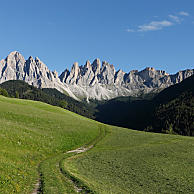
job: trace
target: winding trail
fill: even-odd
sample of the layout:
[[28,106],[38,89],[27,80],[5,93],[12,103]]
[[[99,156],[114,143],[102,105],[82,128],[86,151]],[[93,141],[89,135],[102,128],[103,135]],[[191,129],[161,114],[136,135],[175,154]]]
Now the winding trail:
[[[74,150],[67,151],[65,154],[71,153],[75,153],[77,154],[85,152],[91,149],[91,147],[92,149],[94,145],[90,145],[89,147],[81,147]],[[41,193],[41,181],[39,178],[37,182],[34,186],[35,186],[34,192],[33,190],[32,194],[37,194]],[[77,192],[81,192],[82,190],[82,188],[77,187],[72,180],[71,181],[74,185],[75,189]]]
[[[106,129],[101,129],[100,127],[100,133],[98,137],[88,144],[88,147],[84,146],[86,147],[83,146],[76,149],[67,151],[64,155],[67,154],[73,153],[78,154],[83,153],[93,148],[95,145],[96,144],[106,135]],[[42,190],[41,179],[40,177],[37,181],[37,182],[34,186],[34,192],[33,190],[32,194],[39,194],[43,193]],[[75,181],[70,178],[68,178],[70,182],[74,185],[74,188],[77,193],[82,192],[84,189],[76,184],[76,181]],[[65,176],[64,171],[63,173],[59,166],[59,162],[57,165],[58,169],[59,168],[61,173]],[[71,157],[70,155],[69,157]]]
[[[93,148],[94,145],[90,145],[89,147],[81,147],[74,150],[71,150],[65,153],[68,153],[66,154],[71,153],[77,153],[75,154],[83,153]],[[70,180],[70,182],[74,184],[74,188],[77,193],[84,191],[83,190],[83,188],[77,186],[73,180]]]
[[91,146],[87,147],[81,147],[74,150],[67,151],[66,153],[78,153],[76,154],[81,153],[82,153],[87,151],[91,149],[93,146],[92,144]]
[[39,178],[36,184],[35,183],[35,188],[33,192],[32,193],[32,194],[36,194],[40,193],[40,190],[41,182]]

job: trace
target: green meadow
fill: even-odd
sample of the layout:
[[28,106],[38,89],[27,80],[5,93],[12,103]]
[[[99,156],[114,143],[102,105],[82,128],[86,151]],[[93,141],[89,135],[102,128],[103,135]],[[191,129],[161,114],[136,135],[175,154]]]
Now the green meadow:
[[[41,183],[41,193],[51,194],[56,193],[76,193],[75,186],[82,188],[82,192],[90,191],[92,193],[194,193],[194,141],[193,137],[184,137],[184,136],[149,133],[106,125],[97,122],[78,115],[66,110],[39,102],[9,98],[0,96],[0,193],[32,193],[37,182]],[[67,154],[66,152],[80,147],[94,145],[94,147],[86,152],[78,154],[73,153]]]
[[64,168],[78,178],[84,181],[87,186],[97,193],[176,193],[194,193],[194,139],[191,137],[185,137],[181,136],[160,134],[136,131],[117,127],[108,126],[108,133],[105,138],[101,141],[91,150],[81,155],[74,156],[63,161]]
[[44,193],[64,193],[67,189],[71,189],[70,185],[64,183],[64,176],[59,172],[59,168],[56,167],[59,162],[65,155],[64,153],[69,150],[74,149],[94,140],[99,134],[99,125],[94,121],[85,118],[60,108],[52,106],[39,102],[9,98],[0,96],[0,193],[6,194],[7,193],[32,193],[41,173],[42,184]]

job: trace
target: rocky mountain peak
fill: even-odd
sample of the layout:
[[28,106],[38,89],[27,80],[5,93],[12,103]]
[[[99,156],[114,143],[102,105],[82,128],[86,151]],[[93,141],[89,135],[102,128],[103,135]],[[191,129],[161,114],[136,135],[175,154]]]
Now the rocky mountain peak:
[[79,69],[79,65],[78,62],[75,62],[72,67],[71,71],[74,71]]
[[77,82],[78,74],[80,73],[80,69],[78,63],[79,62],[75,62],[72,67],[71,70],[71,72],[68,72],[68,70],[62,73],[64,76],[66,76],[66,77],[62,77],[62,75],[60,75],[60,80],[64,80],[62,81],[66,80],[66,83],[69,84],[75,84]]
[[146,67],[144,71],[156,71],[155,68],[151,67]]
[[143,81],[149,81],[154,78],[159,78],[163,76],[164,76],[161,72],[152,67],[146,67],[145,69],[139,72],[138,71],[138,75],[142,78]]
[[37,57],[36,56],[34,62],[35,60],[35,64],[34,65],[38,67],[41,71],[50,71],[46,65],[47,64],[45,64]]
[[102,66],[104,66],[108,65],[108,62],[106,61],[102,61]]
[[54,76],[54,78],[58,78],[58,72],[55,70],[52,72]]
[[80,68],[79,67],[78,62],[75,62],[72,67],[71,72],[73,74],[75,75],[73,76],[77,76],[79,72]]
[[32,56],[31,56],[27,59],[30,60],[34,60]]
[[74,64],[72,68],[71,72],[65,71],[60,75],[60,79],[62,82],[67,84],[76,96],[80,96],[88,98],[104,99],[108,99],[113,98],[118,96],[137,95],[141,91],[148,93],[148,92],[167,87],[175,83],[177,83],[186,78],[191,74],[194,73],[194,70],[184,72],[184,71],[175,75],[169,75],[164,71],[160,70],[156,70],[156,69],[152,67],[148,67],[140,71],[136,70],[133,70],[128,73],[126,73],[121,70],[116,71],[114,65],[110,64],[106,61],[102,61],[102,67],[99,59],[95,59],[92,64],[88,60],[85,65],[79,67],[78,64]]
[[120,68],[115,74],[114,81],[115,84],[120,84],[121,85],[124,81],[124,75],[127,73],[123,72]]
[[18,51],[14,51],[10,53],[7,57],[8,58],[13,58],[13,57],[17,59],[18,58],[23,58],[23,57]]
[[133,74],[138,73],[138,70],[131,70],[129,73]]
[[64,70],[66,71],[63,71],[59,77],[60,81],[63,83],[67,83],[67,81],[66,81],[69,75],[70,75],[70,71],[67,69]]
[[100,58],[99,60],[98,58],[94,60],[92,64],[92,69],[95,75],[101,74],[100,73],[101,65]]
[[101,72],[107,71],[109,74],[110,72],[114,75],[116,71],[115,70],[114,65],[107,63],[109,62],[103,61],[102,63],[102,67]]
[[15,52],[12,52],[8,55],[6,59],[7,65],[9,65],[13,67],[17,65],[23,65],[25,63],[25,59],[24,58],[18,51],[13,51]]
[[23,80],[32,85],[43,88],[55,88],[63,92],[64,90],[72,97],[76,99],[81,98],[91,99],[90,98],[101,100],[102,99],[109,99],[114,98],[120,96],[137,96],[140,92],[146,93],[151,92],[162,89],[179,82],[188,77],[194,74],[194,69],[189,70],[181,71],[173,75],[168,75],[165,71],[157,70],[152,67],[148,67],[141,71],[133,70],[128,73],[126,73],[121,70],[116,71],[114,65],[110,64],[104,60],[101,65],[100,59],[95,59],[91,65],[90,60],[86,61],[84,66],[80,66],[77,62],[74,63],[70,72],[67,68],[58,78],[58,73],[55,71],[50,71],[46,65],[37,57],[34,59],[30,56],[26,61],[24,58],[19,52],[15,51],[8,55],[6,59],[0,60],[0,83],[9,80]]
[[34,58],[31,56],[25,61],[29,63],[35,62]]
[[85,68],[90,69],[91,68],[91,64],[89,60],[87,60],[85,66]]
[[100,76],[100,83],[105,84],[113,84],[114,82],[115,73],[115,69],[114,66],[109,64],[108,62],[104,61],[103,60],[102,65]]
[[0,67],[0,83],[1,83],[8,80],[23,80],[32,85],[43,88],[55,88],[62,91],[62,87],[64,91],[66,89],[64,86],[60,81],[56,72],[52,73],[45,64],[39,60],[36,56],[35,61],[31,55],[26,61],[24,58],[19,52],[15,51],[13,52],[12,52],[7,56],[6,60],[2,60]]
[[101,66],[101,62],[99,58],[97,58],[93,61],[92,65],[95,66]]
[[37,57],[35,57],[35,61],[37,62],[41,62],[39,58]]
[[35,57],[35,63],[39,65],[43,64],[43,62],[37,57]]

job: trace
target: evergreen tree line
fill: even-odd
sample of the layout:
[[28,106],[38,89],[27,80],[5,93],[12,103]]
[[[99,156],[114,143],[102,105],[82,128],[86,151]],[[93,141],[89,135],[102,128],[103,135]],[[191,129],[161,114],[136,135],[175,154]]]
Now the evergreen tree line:
[[81,102],[77,101],[70,97],[62,93],[55,89],[48,88],[40,89],[33,86],[27,84],[26,82],[18,80],[11,80],[0,84],[0,95],[3,95],[7,97],[12,97],[17,98],[26,99],[44,102],[52,105],[61,107],[81,115],[85,116],[89,118],[94,118],[93,115],[93,111],[91,110],[91,106],[88,106],[88,104],[84,102]]
[[179,83],[165,89],[158,94],[153,94],[143,95],[139,97],[119,97],[111,100],[103,101],[97,101],[93,100],[88,103],[84,101],[80,102],[58,91],[58,90],[49,88],[39,89],[28,84],[23,81],[7,81],[0,85],[0,95],[25,99],[40,101],[53,105],[58,106],[87,117],[105,123],[138,130],[155,132],[177,134],[189,136],[194,136],[194,76],[192,76]]
[[107,101],[102,104],[99,104],[96,109],[98,110],[95,114],[95,118],[99,121],[106,123],[138,130],[165,133],[177,134],[189,136],[194,136],[194,76],[191,76],[180,83],[169,87],[165,89],[158,94],[154,96],[149,94],[149,99],[145,95],[143,98],[121,97]]

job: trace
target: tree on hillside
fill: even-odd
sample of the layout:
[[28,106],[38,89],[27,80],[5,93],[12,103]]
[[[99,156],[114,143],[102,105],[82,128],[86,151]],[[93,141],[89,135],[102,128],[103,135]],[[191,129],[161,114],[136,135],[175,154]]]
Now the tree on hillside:
[[9,96],[7,91],[4,89],[0,88],[0,95],[2,95],[6,97],[8,97]]
[[16,91],[15,96],[17,98],[19,98],[19,93],[20,92]]
[[68,105],[67,101],[63,100],[62,99],[59,103],[59,105],[60,107],[65,109],[65,107],[66,109]]

